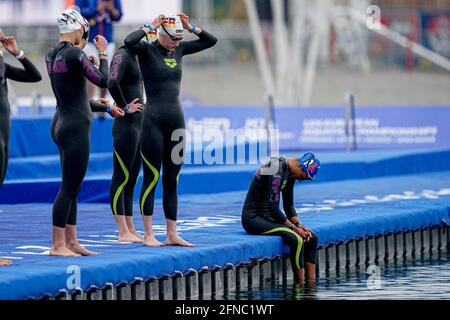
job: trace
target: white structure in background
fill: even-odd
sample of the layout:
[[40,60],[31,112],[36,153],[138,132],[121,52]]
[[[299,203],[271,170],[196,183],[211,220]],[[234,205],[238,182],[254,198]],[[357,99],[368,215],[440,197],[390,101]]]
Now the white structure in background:
[[[1,25],[6,26],[15,26],[20,22],[21,26],[55,25],[58,16],[65,6],[65,0],[0,0]],[[122,7],[124,14],[121,23],[132,25],[139,25],[145,23],[151,23],[150,19],[153,19],[161,13],[171,14],[180,12],[182,5],[182,0],[159,1],[153,0],[122,0]]]
[[20,23],[20,26],[27,26],[34,25],[32,26],[49,25],[56,25],[56,20],[58,16],[64,8],[65,4],[65,0],[2,0],[0,2],[1,22],[3,26],[16,26]]
[[[333,26],[339,41],[344,44],[344,51],[351,65],[359,65],[364,72],[370,70],[370,63],[367,51],[367,32],[376,32],[403,47],[409,49],[415,54],[445,69],[450,71],[450,61],[444,57],[434,52],[390,29],[380,23],[378,10],[374,10],[367,0],[350,0],[346,1],[332,0],[289,0],[289,8],[285,8],[285,2],[280,0],[271,0],[273,18],[272,37],[273,48],[266,48],[263,35],[264,30],[259,19],[255,0],[245,0],[250,26],[254,42],[259,67],[266,90],[266,94],[274,97],[276,105],[291,106],[309,106],[320,56],[327,53],[330,37],[331,26]],[[268,50],[275,49],[275,57],[269,57]],[[284,17],[287,10],[290,24]]]

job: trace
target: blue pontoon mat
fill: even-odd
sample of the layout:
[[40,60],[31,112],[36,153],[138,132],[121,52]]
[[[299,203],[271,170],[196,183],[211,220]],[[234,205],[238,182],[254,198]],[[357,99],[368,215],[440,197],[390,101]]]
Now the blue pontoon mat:
[[[100,287],[106,283],[118,284],[124,281],[130,282],[134,277],[149,278],[180,271],[185,272],[190,268],[199,269],[204,266],[223,266],[227,263],[247,262],[252,258],[272,257],[289,252],[279,237],[247,235],[240,225],[240,212],[246,192],[230,192],[204,195],[180,195],[179,216],[179,228],[182,236],[196,244],[195,248],[164,247],[160,248],[150,248],[137,244],[125,244],[117,242],[117,233],[109,207],[105,204],[79,204],[79,241],[92,250],[100,251],[100,256],[72,258],[51,257],[47,255],[51,238],[51,204],[0,205],[0,257],[12,259],[14,266],[0,268],[0,299],[20,299],[58,293],[59,289],[71,289],[73,272],[80,271],[81,288],[85,290],[94,285]],[[296,186],[295,197],[297,209],[303,222],[317,232],[323,245],[385,233],[411,230],[446,224],[450,225],[450,171],[427,174],[320,183],[306,182]],[[155,216],[155,230],[159,239],[164,240],[165,228],[161,201],[156,201]],[[138,230],[142,231],[142,223],[137,213],[135,219]]]

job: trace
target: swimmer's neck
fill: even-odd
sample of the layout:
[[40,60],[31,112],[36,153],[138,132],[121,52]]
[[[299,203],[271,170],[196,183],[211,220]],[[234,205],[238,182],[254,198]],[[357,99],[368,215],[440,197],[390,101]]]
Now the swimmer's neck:
[[68,42],[74,45],[76,45],[76,43],[77,37],[75,33],[68,33],[66,34],[60,34],[59,42]]

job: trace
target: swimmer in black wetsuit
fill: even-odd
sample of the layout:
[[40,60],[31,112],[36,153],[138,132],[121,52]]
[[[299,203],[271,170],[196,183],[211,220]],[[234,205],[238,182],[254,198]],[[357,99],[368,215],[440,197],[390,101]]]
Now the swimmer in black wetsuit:
[[95,42],[100,55],[100,69],[94,66],[79,46],[82,46],[89,33],[89,24],[78,12],[72,9],[65,9],[58,20],[60,32],[60,41],[49,53],[46,57],[47,70],[50,77],[52,88],[57,100],[57,109],[51,125],[51,135],[59,150],[62,170],[62,183],[53,207],[53,240],[50,255],[65,256],[91,255],[96,254],[79,245],[76,234],[77,196],[86,172],[89,158],[89,137],[92,115],[92,111],[107,111],[113,116],[120,116],[124,114],[120,108],[109,106],[105,100],[93,101],[89,103],[86,91],[86,78],[93,83],[103,88],[107,87],[108,68],[106,56],[104,54],[107,44],[106,40],[102,37],[97,37]]
[[[300,158],[273,158],[257,170],[249,188],[242,211],[242,224],[247,233],[281,236],[290,248],[291,263],[296,281],[303,284],[305,280],[305,268],[306,270],[306,281],[314,284],[316,272],[316,261],[318,238],[316,234],[301,224],[294,206],[293,192],[295,181],[311,180],[315,178],[320,167],[320,162],[313,154],[308,152]],[[279,208],[280,194],[282,192],[284,213]]]
[[10,36],[5,38],[1,32],[0,37],[0,48],[3,47],[20,61],[24,68],[23,69],[12,66],[4,62],[3,54],[0,50],[0,186],[3,184],[7,169],[8,157],[10,126],[10,107],[8,99],[8,94],[7,79],[9,79],[20,82],[39,82],[42,78],[39,72],[30,60],[26,56],[23,51],[18,48],[15,38]]
[[[185,128],[184,115],[179,99],[183,56],[201,51],[214,46],[217,40],[214,36],[190,23],[188,15],[181,14],[169,18],[161,15],[152,23],[128,35],[125,41],[126,46],[137,54],[144,82],[147,98],[146,107],[143,113],[141,139],[141,149],[144,171],[144,178],[140,198],[140,205],[141,213],[144,217],[144,225],[145,231],[144,244],[150,246],[163,246],[155,237],[152,228],[152,217],[154,205],[155,188],[159,178],[159,173],[162,165],[163,171],[163,205],[167,226],[167,237],[163,245],[194,246],[178,236],[176,226],[178,201],[177,196],[178,175],[181,169],[184,145]],[[139,41],[144,37],[158,28],[158,40],[150,44]],[[185,42],[181,41],[183,34],[183,28],[197,35],[199,39]]]
[[[32,63],[25,55],[23,51],[18,48],[15,38],[11,36],[6,37],[5,38],[0,28],[0,188],[2,185],[6,175],[9,156],[10,115],[10,107],[8,99],[8,94],[7,79],[9,79],[20,82],[37,82],[42,79],[40,73]],[[25,69],[23,69],[12,66],[4,62],[2,48],[4,48],[18,59]],[[0,259],[0,266],[4,266],[13,264],[8,260]]]
[[142,238],[137,232],[133,223],[133,199],[134,189],[139,173],[141,165],[141,157],[139,153],[140,132],[142,115],[141,113],[143,97],[142,79],[136,55],[123,45],[115,54],[112,60],[108,87],[109,91],[118,107],[119,105],[125,111],[126,115],[121,118],[115,119],[112,130],[114,145],[113,153],[114,161],[114,167],[110,190],[110,204],[117,225],[119,230],[119,241],[124,242],[143,242]]

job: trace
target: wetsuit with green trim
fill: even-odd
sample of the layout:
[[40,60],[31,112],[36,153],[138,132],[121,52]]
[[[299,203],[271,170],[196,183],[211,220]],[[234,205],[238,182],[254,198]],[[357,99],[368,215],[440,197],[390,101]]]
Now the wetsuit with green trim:
[[[277,235],[282,237],[285,242],[290,248],[290,256],[292,266],[297,269],[304,268],[304,262],[316,264],[316,258],[318,238],[316,234],[312,232],[313,236],[309,241],[304,242],[298,234],[284,225],[285,221],[297,215],[294,205],[293,194],[295,182],[294,178],[290,176],[287,160],[284,156],[277,158],[273,158],[257,170],[253,178],[244,203],[241,218],[242,224],[245,230],[251,234]],[[279,209],[280,199],[280,194],[282,195],[284,212]]]
[[[139,153],[140,129],[142,116],[141,112],[137,112],[115,119],[112,128],[114,148],[114,167],[110,190],[110,203],[112,211],[114,215],[121,215],[132,216],[134,188],[138,177],[141,164],[141,157]],[[139,102],[143,104],[142,78],[137,60],[136,55],[123,45],[115,54],[112,60],[108,88],[111,95],[119,107],[124,108],[136,98],[139,98]]]
[[53,226],[64,228],[67,225],[76,225],[77,203],[77,197],[88,166],[90,139],[90,132],[92,116],[92,111],[106,111],[106,106],[88,100],[86,89],[86,78],[98,87],[106,88],[108,80],[108,64],[106,59],[100,59],[100,68],[94,66],[83,51],[78,47],[68,42],[59,42],[47,55],[45,59],[53,91],[57,101],[56,111],[51,124],[51,135],[59,150],[62,170],[62,183],[53,206]]
[[10,105],[8,99],[8,92],[7,79],[9,79],[20,82],[39,82],[42,78],[39,72],[30,60],[26,57],[18,61],[23,65],[24,69],[18,68],[10,65],[4,62],[3,54],[0,54],[0,187],[3,183],[6,175],[9,156],[10,117]]
[[[183,56],[196,53],[211,47],[217,42],[216,38],[204,30],[198,35],[199,39],[192,41],[182,41],[174,51],[168,51],[157,41],[150,44],[139,40],[147,36],[143,30],[138,30],[128,35],[125,41],[126,46],[137,54],[144,82],[147,99],[142,121],[141,142],[141,151],[143,159],[144,176],[140,199],[140,208],[143,215],[153,215],[155,189],[159,178],[159,173],[162,165],[163,169],[162,183],[163,187],[163,206],[166,219],[177,221],[177,193],[178,175],[181,170],[184,145],[185,141],[172,141],[171,137],[175,130],[183,136],[185,128],[184,114],[179,99]],[[176,154],[178,159],[172,161],[172,149]]]

